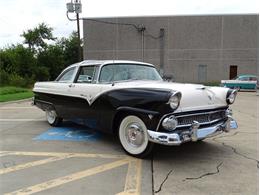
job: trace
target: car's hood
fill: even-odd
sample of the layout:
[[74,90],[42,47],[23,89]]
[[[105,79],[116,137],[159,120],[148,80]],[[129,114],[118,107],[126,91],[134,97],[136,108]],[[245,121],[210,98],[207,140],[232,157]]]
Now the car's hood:
[[210,87],[202,85],[196,84],[188,84],[168,82],[158,81],[154,82],[148,81],[134,81],[132,82],[116,83],[114,87],[119,88],[124,87],[122,88],[129,87],[145,88],[164,89],[168,89],[181,92],[182,96],[179,108],[175,111],[177,112],[182,111],[200,110],[207,109],[212,109],[220,107],[227,106],[226,99],[226,95],[228,90],[227,88],[219,87]]

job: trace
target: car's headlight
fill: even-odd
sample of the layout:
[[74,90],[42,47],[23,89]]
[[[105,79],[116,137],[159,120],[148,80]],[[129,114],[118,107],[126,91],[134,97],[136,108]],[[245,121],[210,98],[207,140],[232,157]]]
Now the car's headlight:
[[228,104],[233,104],[235,100],[237,94],[237,90],[230,89],[229,91],[228,89],[226,100]]
[[175,129],[176,129],[177,125],[178,125],[178,121],[177,120],[174,116],[169,116],[171,117],[167,117],[163,120],[162,125],[164,128],[165,129],[169,131],[171,131]]
[[177,109],[180,103],[181,97],[181,93],[180,92],[177,92],[173,93],[169,99],[168,103],[172,109]]

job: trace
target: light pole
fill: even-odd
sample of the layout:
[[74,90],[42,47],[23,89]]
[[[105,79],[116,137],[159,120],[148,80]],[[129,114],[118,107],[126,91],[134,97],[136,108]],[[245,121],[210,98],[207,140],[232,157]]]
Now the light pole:
[[74,0],[74,2],[71,0],[71,2],[69,3],[67,3],[67,13],[76,13],[77,27],[78,43],[78,60],[81,61],[82,61],[81,47],[80,32],[79,14],[80,13],[82,12],[82,7],[81,0]]

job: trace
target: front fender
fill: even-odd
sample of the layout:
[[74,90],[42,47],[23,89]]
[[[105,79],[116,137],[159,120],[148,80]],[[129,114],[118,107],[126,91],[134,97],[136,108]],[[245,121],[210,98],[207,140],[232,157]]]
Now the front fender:
[[148,128],[156,126],[155,123],[158,123],[157,117],[166,113],[172,112],[172,110],[167,103],[171,94],[172,94],[172,90],[161,89],[139,88],[124,88],[122,89],[117,89],[106,92],[99,97],[93,104],[93,106],[95,109],[100,111],[100,129],[108,129],[108,131],[113,132],[116,130],[116,125],[120,124],[121,117],[129,114],[136,115],[142,118]]
[[131,107],[123,106],[118,108],[117,108],[115,116],[113,122],[113,127],[114,131],[117,129],[120,124],[121,120],[126,116],[130,115],[134,115],[137,116],[142,119],[148,129],[156,129],[157,126],[161,117],[161,115],[159,112],[150,110],[143,109]]

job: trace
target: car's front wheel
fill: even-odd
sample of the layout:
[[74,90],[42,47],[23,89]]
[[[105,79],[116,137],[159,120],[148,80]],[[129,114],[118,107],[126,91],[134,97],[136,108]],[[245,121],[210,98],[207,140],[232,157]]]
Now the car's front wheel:
[[124,150],[129,154],[136,157],[143,158],[147,156],[151,153],[154,144],[150,142],[149,143],[147,130],[146,126],[142,120],[139,117],[132,115],[131,115],[124,117],[120,124],[118,133],[120,142]]
[[46,110],[46,118],[48,123],[52,126],[59,126],[61,124],[62,120],[62,118],[58,117],[56,111],[54,110]]

